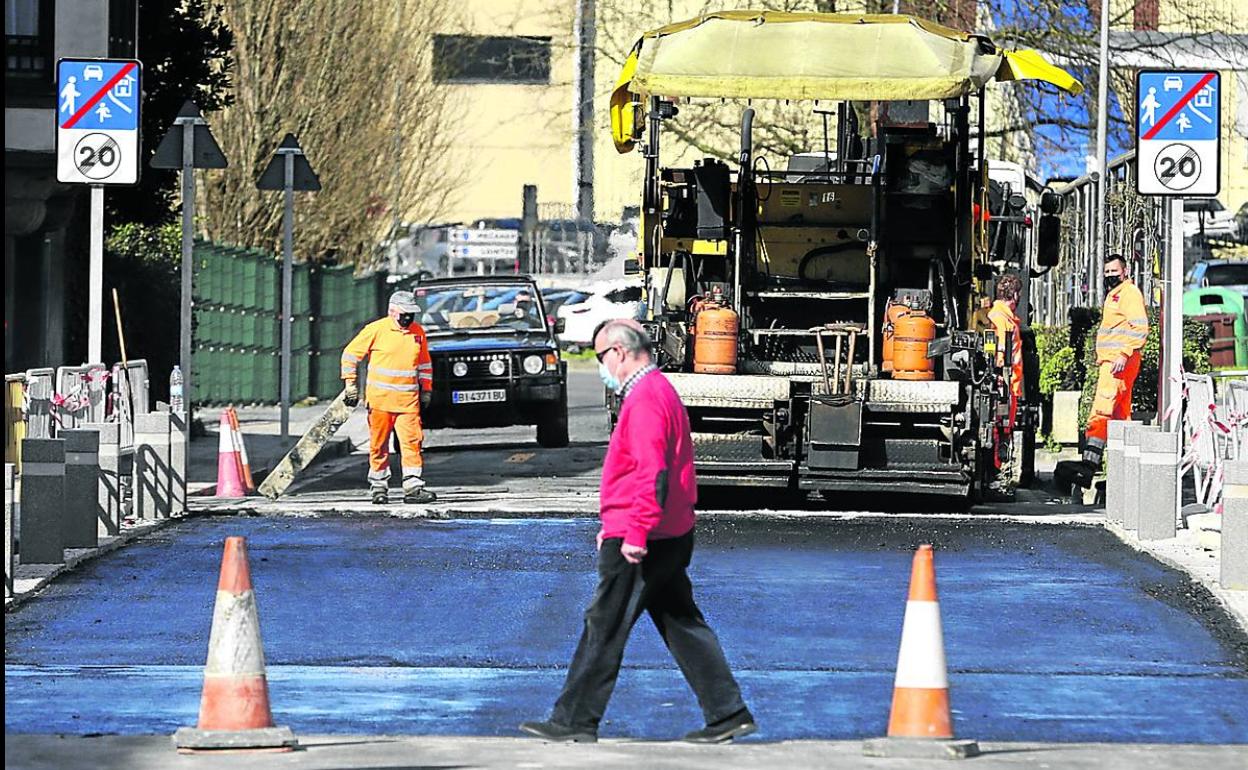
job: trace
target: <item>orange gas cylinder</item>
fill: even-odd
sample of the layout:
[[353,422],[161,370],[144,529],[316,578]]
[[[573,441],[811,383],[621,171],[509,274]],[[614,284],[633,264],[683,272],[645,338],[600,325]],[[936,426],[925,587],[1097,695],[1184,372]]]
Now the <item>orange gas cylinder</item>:
[[694,336],[694,372],[716,374],[736,374],[739,319],[736,313],[713,298],[697,303],[696,310]]
[[900,380],[935,380],[935,362],[927,357],[929,343],[935,339],[936,326],[934,321],[922,311],[912,310],[895,322],[893,352],[893,378]]
[[886,308],[885,319],[882,332],[882,371],[891,372],[894,368],[894,343],[896,322],[911,312],[910,308],[904,304],[889,300]]

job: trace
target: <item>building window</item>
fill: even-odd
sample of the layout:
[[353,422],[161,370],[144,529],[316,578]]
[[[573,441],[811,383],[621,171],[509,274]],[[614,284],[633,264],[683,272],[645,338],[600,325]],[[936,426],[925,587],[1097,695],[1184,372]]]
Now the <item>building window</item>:
[[434,54],[433,61],[435,81],[443,83],[481,83],[548,84],[550,80],[550,37],[524,37],[437,35],[434,40]]
[[16,106],[10,97],[51,96],[53,73],[53,39],[55,18],[54,3],[50,0],[5,0],[5,14],[6,106]]

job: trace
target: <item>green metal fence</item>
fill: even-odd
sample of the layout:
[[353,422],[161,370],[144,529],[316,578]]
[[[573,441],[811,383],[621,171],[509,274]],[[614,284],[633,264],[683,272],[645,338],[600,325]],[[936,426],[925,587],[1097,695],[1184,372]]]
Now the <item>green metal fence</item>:
[[[193,343],[194,388],[193,399],[198,404],[276,404],[279,392],[280,362],[280,257],[267,252],[200,241],[194,246],[195,278],[195,299]],[[386,286],[384,273],[357,279],[351,267],[320,267],[303,263],[295,265],[292,283],[292,345],[291,396],[296,401],[309,397],[332,398],[340,391],[339,352],[362,326],[380,315]]]

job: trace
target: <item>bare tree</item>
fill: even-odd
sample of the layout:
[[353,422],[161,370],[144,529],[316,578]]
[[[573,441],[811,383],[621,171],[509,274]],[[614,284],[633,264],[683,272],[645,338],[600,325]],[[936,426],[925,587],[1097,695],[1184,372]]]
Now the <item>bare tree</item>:
[[423,221],[438,218],[461,179],[445,160],[454,134],[456,107],[449,90],[435,83],[431,73],[433,36],[453,27],[451,4],[435,0],[230,0],[221,12],[235,35],[236,87],[234,104],[212,120],[215,133],[232,164],[224,173],[202,176],[203,228],[210,239],[274,249],[280,241],[281,203],[277,194],[255,190],[255,182],[284,134],[293,131],[319,175],[323,190],[300,198],[295,209],[297,254],[315,260],[330,258],[359,265],[368,261],[394,220]]

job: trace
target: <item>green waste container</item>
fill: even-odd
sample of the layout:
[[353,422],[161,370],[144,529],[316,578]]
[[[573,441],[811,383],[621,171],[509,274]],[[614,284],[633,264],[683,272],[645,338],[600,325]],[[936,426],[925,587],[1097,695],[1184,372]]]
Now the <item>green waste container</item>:
[[1221,315],[1234,316],[1234,359],[1236,368],[1248,368],[1248,317],[1245,297],[1234,290],[1220,287],[1208,287],[1185,292],[1183,298],[1183,311],[1185,316],[1190,317]]

